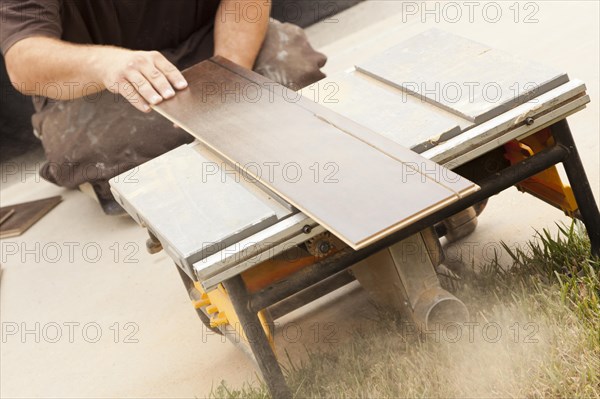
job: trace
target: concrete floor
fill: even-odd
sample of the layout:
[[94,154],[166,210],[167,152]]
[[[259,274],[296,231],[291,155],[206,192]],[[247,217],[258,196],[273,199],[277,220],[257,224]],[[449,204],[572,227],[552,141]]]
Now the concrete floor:
[[[3,270],[0,292],[2,339],[0,351],[0,397],[205,397],[222,379],[234,386],[255,378],[256,371],[252,363],[233,345],[207,333],[197,319],[173,265],[164,253],[149,256],[144,249],[145,232],[129,219],[105,217],[95,203],[82,193],[64,190],[45,182],[32,172],[40,164],[39,157],[30,156],[2,165],[1,205],[58,195],[63,195],[64,202],[21,237],[0,241]],[[400,40],[433,26],[463,35],[568,72],[570,76],[586,82],[593,104],[569,119],[595,194],[599,199],[599,104],[599,6],[597,2],[536,2],[537,9],[521,7],[518,23],[509,3],[500,3],[503,15],[497,23],[487,22],[477,7],[470,22],[465,5],[462,19],[455,23],[445,22],[442,3],[430,3],[429,7],[440,6],[441,21],[436,23],[435,16],[406,15],[408,2],[422,11],[422,2],[369,1],[309,29],[308,33],[315,46],[329,55],[328,73],[342,70]],[[475,234],[448,249],[448,256],[468,263],[485,260],[500,239],[516,245],[529,239],[536,229],[553,226],[556,221],[566,220],[561,213],[539,201],[511,189],[492,199]],[[276,335],[280,350],[287,349],[295,356],[302,354],[302,345],[316,341],[322,345],[338,342],[357,324],[368,322],[370,308],[362,290],[355,286],[286,317],[284,322],[295,323],[293,331],[301,331],[301,337]],[[538,22],[524,23],[523,18],[533,11]],[[14,164],[21,169],[16,175],[8,175]]]

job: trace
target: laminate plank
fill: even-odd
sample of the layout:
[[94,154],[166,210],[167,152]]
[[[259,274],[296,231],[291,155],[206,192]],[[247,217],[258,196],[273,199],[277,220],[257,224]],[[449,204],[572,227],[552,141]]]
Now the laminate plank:
[[[247,78],[261,85],[271,91],[273,96],[286,91],[285,98],[294,98],[293,103],[308,111],[314,116],[332,125],[338,129],[352,136],[370,146],[405,164],[410,173],[417,172],[455,192],[460,197],[478,189],[477,186],[448,169],[422,156],[400,144],[398,140],[393,140],[363,125],[313,101],[303,95],[277,85],[260,75],[254,74]],[[239,76],[247,76],[249,71],[227,60],[221,60],[220,64]],[[472,126],[468,121],[463,127]]]
[[358,249],[458,199],[456,192],[424,175],[414,168],[366,143],[322,118],[315,117],[314,112],[298,104],[301,100],[281,86],[263,80],[250,71],[232,72],[233,66],[224,59],[213,58],[184,71],[189,87],[174,98],[154,107],[157,111],[177,124],[250,176],[255,178],[354,248]]

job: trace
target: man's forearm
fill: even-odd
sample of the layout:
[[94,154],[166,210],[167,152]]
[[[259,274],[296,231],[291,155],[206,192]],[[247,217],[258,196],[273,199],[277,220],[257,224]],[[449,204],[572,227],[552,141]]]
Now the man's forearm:
[[150,112],[150,104],[154,105],[175,95],[175,89],[185,89],[187,83],[181,73],[161,54],[155,51],[135,51],[111,46],[71,44],[57,39],[41,37],[30,37],[17,42],[6,54],[6,65],[12,84],[22,93],[30,95],[38,95],[60,100],[69,100],[96,93],[105,89],[121,95],[134,106],[144,112]]
[[263,42],[268,28],[271,0],[221,0],[215,21],[215,55],[220,55],[248,69],[252,69]]
[[30,95],[42,95],[56,99],[65,100],[80,97],[86,94],[92,94],[105,88],[103,83],[97,72],[97,62],[105,50],[102,46],[89,46],[73,44],[50,38],[42,37],[31,37],[16,43],[5,56],[11,81],[20,92]]

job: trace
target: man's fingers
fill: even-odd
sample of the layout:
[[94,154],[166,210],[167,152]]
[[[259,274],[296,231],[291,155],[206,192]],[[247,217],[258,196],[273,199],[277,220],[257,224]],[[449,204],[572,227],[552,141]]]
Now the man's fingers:
[[178,69],[171,63],[161,54],[157,52],[154,56],[154,62],[156,66],[166,77],[173,87],[179,90],[185,89],[188,85],[187,81]]
[[174,96],[175,92],[171,85],[163,73],[152,63],[148,63],[141,66],[140,71],[143,74],[147,81],[149,81],[155,90],[161,95],[163,99],[168,99]]
[[148,104],[145,100],[138,92],[136,88],[130,82],[122,81],[118,83],[119,89],[119,93],[129,102],[136,108],[142,112],[147,113],[151,111],[151,109]]
[[144,75],[136,70],[132,70],[127,74],[127,78],[137,93],[143,97],[146,101],[148,103],[155,105],[161,102],[163,98],[148,81]]

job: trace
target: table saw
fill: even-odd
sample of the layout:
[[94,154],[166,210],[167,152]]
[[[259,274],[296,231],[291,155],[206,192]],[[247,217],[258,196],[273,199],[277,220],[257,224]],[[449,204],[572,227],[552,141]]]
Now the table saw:
[[[212,59],[183,72],[193,89],[175,102],[169,101],[156,109],[199,138],[192,144],[184,145],[113,179],[110,184],[117,200],[138,223],[149,231],[148,251],[165,251],[174,260],[201,320],[217,333],[238,337],[256,361],[273,397],[291,397],[273,349],[274,320],[357,279],[381,303],[401,312],[425,330],[438,323],[467,320],[468,311],[460,300],[442,288],[436,272],[444,257],[439,238],[458,239],[474,230],[481,203],[512,185],[583,221],[590,238],[593,254],[600,255],[600,215],[566,119],[589,103],[584,83],[540,65],[517,58],[475,42],[437,30],[430,29],[342,73],[336,74],[302,91],[303,97],[290,102],[290,92],[276,93],[277,86],[222,59]],[[336,167],[352,168],[364,159],[326,145],[331,137],[357,147],[367,160],[369,154],[391,168],[390,159],[410,165],[405,175],[416,175],[427,181],[426,190],[411,180],[397,181],[386,166],[362,164],[365,179],[358,188],[343,183],[332,190],[359,193],[363,187],[375,201],[382,184],[392,185],[394,212],[347,198],[328,198],[328,207],[319,207],[327,176],[335,176]],[[302,155],[314,148],[328,155],[318,166],[319,178],[304,186],[279,184],[258,173],[253,157],[270,150]],[[314,117],[316,130],[324,123],[338,129],[299,148],[303,138],[285,134],[293,125],[280,123],[292,106],[303,108],[293,114],[299,124]],[[267,105],[249,101],[249,95],[227,100],[232,91],[215,83],[224,75],[255,84],[271,96]],[[268,115],[260,111],[285,95],[285,104]],[[363,223],[364,215],[348,211],[347,204],[373,213]],[[561,163],[571,186],[563,184],[555,165]],[[241,129],[250,135],[254,130],[265,130],[264,136],[234,136]],[[372,231],[360,228],[374,218]],[[347,217],[331,217],[340,207]],[[268,132],[271,142],[257,144]],[[238,114],[244,124],[231,122]],[[208,105],[210,94],[218,99]],[[243,149],[235,144],[244,140]]]

